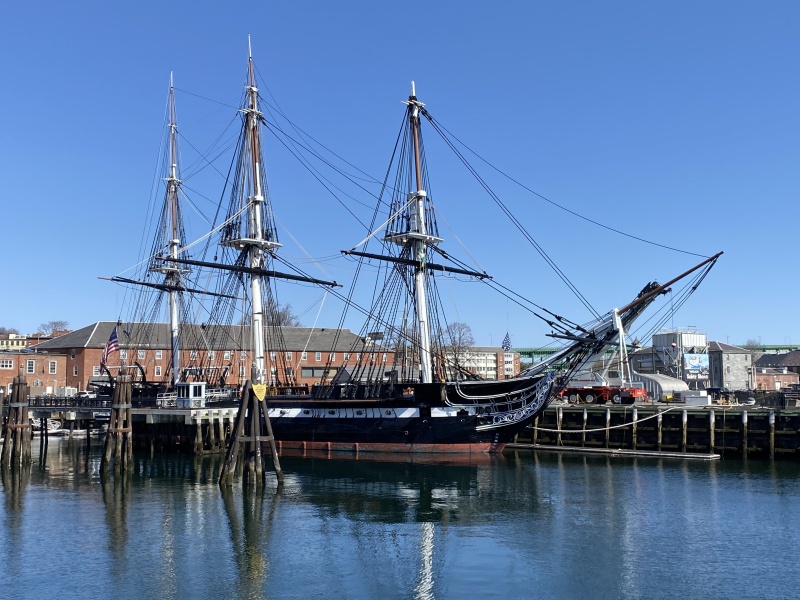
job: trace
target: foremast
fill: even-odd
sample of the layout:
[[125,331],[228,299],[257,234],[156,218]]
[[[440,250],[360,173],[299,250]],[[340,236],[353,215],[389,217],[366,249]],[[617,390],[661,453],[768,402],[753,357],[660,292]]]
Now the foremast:
[[149,270],[164,274],[164,289],[168,289],[168,297],[171,339],[171,385],[173,390],[180,379],[181,370],[180,361],[180,298],[179,291],[182,287],[182,276],[190,271],[175,262],[179,257],[179,251],[181,244],[181,232],[179,199],[182,182],[179,176],[178,161],[177,132],[178,131],[174,96],[173,77],[170,73],[168,154],[169,160],[168,176],[164,179],[166,183],[165,206],[165,225],[169,228],[168,255],[171,261],[166,264],[162,261],[154,263]]

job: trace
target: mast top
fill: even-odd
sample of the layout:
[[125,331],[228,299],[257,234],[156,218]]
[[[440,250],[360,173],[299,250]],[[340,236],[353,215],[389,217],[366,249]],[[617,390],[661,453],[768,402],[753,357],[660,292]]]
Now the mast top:
[[251,61],[252,59],[252,55],[251,38],[249,33],[248,36],[248,56]]
[[415,83],[412,79],[411,84],[411,95],[412,97],[416,97],[415,88]]

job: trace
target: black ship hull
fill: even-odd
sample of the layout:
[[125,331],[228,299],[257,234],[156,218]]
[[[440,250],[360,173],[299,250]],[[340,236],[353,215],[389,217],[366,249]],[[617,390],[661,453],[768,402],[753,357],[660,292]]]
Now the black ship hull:
[[[268,412],[274,436],[281,449],[406,453],[498,453],[521,431],[530,425],[546,407],[552,382],[548,376],[540,376],[493,382],[470,382],[439,384],[416,384],[401,388],[395,397],[367,398],[359,399],[362,390],[349,388],[356,398],[266,397]],[[348,388],[334,388],[334,395],[346,396]],[[330,395],[330,390],[320,390],[319,395]]]

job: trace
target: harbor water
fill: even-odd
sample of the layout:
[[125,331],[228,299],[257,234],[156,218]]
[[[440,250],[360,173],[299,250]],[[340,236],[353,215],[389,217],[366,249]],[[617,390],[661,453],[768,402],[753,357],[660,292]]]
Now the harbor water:
[[45,457],[40,456],[36,439],[32,466],[3,473],[0,518],[0,554],[2,598],[145,598],[149,599],[284,598],[402,599],[407,598],[790,598],[800,596],[797,577],[800,534],[794,520],[800,512],[800,464],[746,460],[699,461],[573,456],[522,451],[460,460],[374,460],[367,456],[283,456],[285,483],[279,490],[271,473],[265,494],[245,493],[238,481],[227,491],[217,486],[221,457],[136,456],[134,474],[100,479],[100,444],[86,449],[85,440],[51,440]]

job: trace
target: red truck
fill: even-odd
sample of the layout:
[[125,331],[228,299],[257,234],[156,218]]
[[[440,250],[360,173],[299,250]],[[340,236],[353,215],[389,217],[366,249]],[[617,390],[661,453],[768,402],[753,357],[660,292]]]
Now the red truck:
[[574,403],[583,402],[589,404],[604,404],[610,402],[616,404],[632,404],[637,400],[647,399],[647,392],[644,388],[644,384],[629,381],[623,382],[618,371],[608,371],[604,374],[597,372],[582,373],[573,377],[562,386],[557,388],[557,397],[565,398]]

